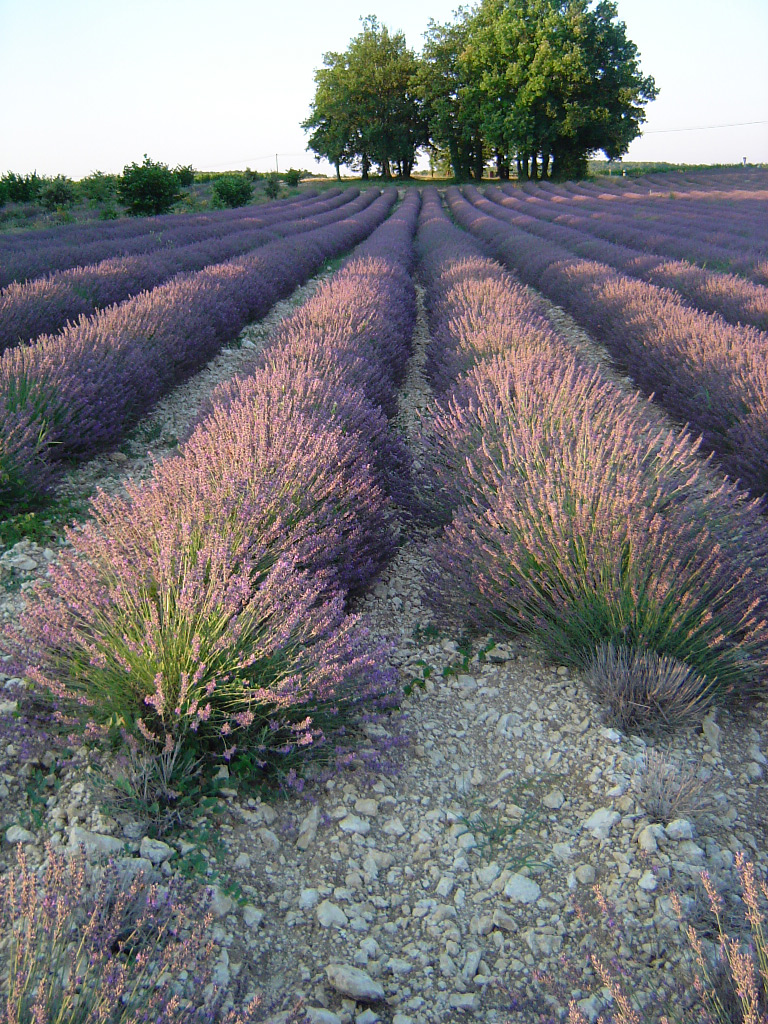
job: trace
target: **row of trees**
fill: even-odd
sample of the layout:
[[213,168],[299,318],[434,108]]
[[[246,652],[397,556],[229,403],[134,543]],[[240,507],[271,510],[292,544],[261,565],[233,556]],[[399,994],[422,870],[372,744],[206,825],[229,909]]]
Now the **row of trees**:
[[338,176],[341,163],[360,171],[365,179],[375,164],[384,178],[410,175],[419,147],[429,147],[436,160],[446,159],[457,178],[481,177],[487,161],[494,160],[499,177],[508,178],[513,167],[520,178],[579,177],[586,173],[588,155],[601,149],[610,160],[623,155],[645,119],[644,105],[659,93],[653,79],[640,71],[637,47],[628,39],[613,0],[600,0],[594,7],[590,0],[483,0],[475,9],[460,8],[451,24],[429,23],[421,56],[409,49],[402,32],[391,33],[372,16],[363,19],[363,27],[344,53],[327,53],[315,76],[316,92],[311,111],[303,126],[309,133],[309,148],[335,165]]

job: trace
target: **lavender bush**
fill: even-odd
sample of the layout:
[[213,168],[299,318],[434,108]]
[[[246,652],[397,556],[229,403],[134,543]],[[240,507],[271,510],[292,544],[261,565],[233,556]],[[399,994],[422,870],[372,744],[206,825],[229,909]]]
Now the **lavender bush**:
[[0,409],[3,425],[0,437],[0,505],[11,506],[41,497],[56,460],[87,457],[118,440],[165,391],[200,368],[224,343],[234,337],[245,323],[265,313],[269,306],[308,277],[324,260],[339,254],[369,234],[383,220],[396,199],[393,189],[353,217],[302,235],[301,241],[277,241],[252,254],[184,276],[72,326],[56,337],[44,337],[31,346],[8,350],[0,359]]
[[55,333],[68,322],[157,286],[179,273],[188,273],[242,254],[280,238],[310,231],[354,215],[368,206],[377,197],[374,190],[354,198],[351,194],[346,204],[308,204],[293,212],[303,214],[266,224],[263,218],[256,226],[238,223],[205,228],[206,232],[217,231],[200,241],[179,237],[177,244],[149,253],[108,259],[99,263],[55,273],[23,284],[12,284],[0,293],[0,351],[45,333]]
[[[454,261],[451,234],[442,227],[443,278],[433,249],[427,282],[431,311],[447,346],[469,354],[476,364],[439,403],[430,441],[445,502],[456,510],[435,549],[434,602],[453,616],[484,630],[529,634],[555,659],[582,665],[598,645],[607,642],[652,650],[687,663],[716,688],[721,698],[747,697],[761,687],[767,649],[765,553],[768,537],[759,502],[749,503],[733,486],[709,474],[688,434],[670,431],[639,396],[627,396],[577,360],[532,307],[525,308],[525,295],[488,260]],[[422,245],[429,250],[433,227],[425,221]],[[474,330],[481,309],[485,331],[477,339]]]
[[[358,620],[344,616],[344,592],[364,587],[394,549],[396,537],[391,501],[380,485],[393,471],[370,446],[385,435],[385,427],[359,386],[337,380],[331,372],[340,353],[383,367],[403,352],[404,339],[390,336],[412,296],[412,285],[399,261],[408,261],[418,197],[404,204],[371,242],[379,257],[359,253],[288,320],[273,347],[282,356],[291,338],[296,359],[269,365],[224,389],[176,458],[161,464],[144,487],[129,487],[127,499],[100,496],[92,505],[93,521],[69,535],[73,546],[35,593],[39,603],[23,617],[18,649],[27,653],[28,678],[81,711],[98,728],[118,727],[166,752],[191,751],[205,760],[221,757],[247,764],[257,776],[274,767],[285,774],[331,736],[342,736],[351,718],[389,700],[393,679],[383,666],[387,653],[371,641]],[[314,343],[316,379],[300,345],[304,336]],[[387,238],[392,244],[392,259],[386,257]]]
[[[565,202],[549,203],[511,199],[499,189],[489,188],[484,192],[492,204],[479,203],[479,193],[468,188],[464,191],[478,207],[492,215],[497,215],[523,229],[566,247],[579,256],[603,262],[630,275],[660,286],[674,289],[695,306],[708,312],[719,314],[733,324],[750,324],[764,331],[768,328],[768,287],[745,279],[733,273],[721,273],[696,266],[684,259],[672,259],[639,249],[641,240],[635,233],[637,225],[635,212],[633,219],[624,224],[610,223],[578,215],[578,207]],[[685,226],[693,219],[690,214]]]
[[[0,876],[0,917],[3,938],[0,944],[0,977],[3,989],[0,1024],[136,1024],[150,1020],[157,1024],[242,1024],[254,1020],[259,1000],[225,1014],[219,1012],[221,1000],[200,998],[211,973],[212,943],[204,943],[204,935],[213,917],[209,914],[192,923],[182,909],[181,894],[149,885],[140,876],[124,889],[114,864],[109,865],[98,884],[89,881],[84,856],[67,861],[48,844],[45,872],[39,880],[28,865],[22,847],[18,846],[18,872]],[[190,993],[180,979],[191,975]]]
[[654,396],[672,416],[702,432],[704,449],[716,452],[722,467],[757,494],[768,490],[768,435],[763,428],[768,420],[765,385],[768,335],[755,329],[727,324],[720,318],[691,309],[674,292],[630,278],[602,264],[580,259],[565,249],[484,214],[454,190],[449,190],[450,207],[459,222],[485,241],[502,260],[566,309],[607,347],[641,389]]
[[201,214],[171,214],[163,216],[122,220],[94,225],[77,224],[43,231],[22,232],[0,239],[0,254],[2,258],[0,286],[4,287],[14,281],[31,280],[58,271],[116,257],[146,253],[214,236],[241,226],[264,227],[302,216],[311,209],[319,212],[347,202],[356,194],[354,189],[348,197],[343,193],[306,200],[303,196],[298,202],[287,201],[229,211],[218,211]]

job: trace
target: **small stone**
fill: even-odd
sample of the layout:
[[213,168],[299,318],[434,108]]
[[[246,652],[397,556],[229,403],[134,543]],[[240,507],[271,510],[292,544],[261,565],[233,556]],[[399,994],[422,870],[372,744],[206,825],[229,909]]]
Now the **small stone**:
[[474,836],[471,832],[466,832],[461,834],[458,838],[457,844],[460,849],[466,851],[473,849],[478,845]]
[[551,791],[543,798],[542,803],[547,807],[551,809],[559,809],[565,801],[564,795],[558,788]]
[[76,826],[71,827],[69,837],[69,848],[71,852],[77,852],[82,844],[85,849],[87,858],[118,856],[124,852],[124,845],[122,841],[113,837],[87,831]]
[[28,556],[21,556],[12,560],[13,567],[22,571],[31,572],[38,568],[38,563],[33,559]]
[[640,888],[647,892],[655,890],[658,884],[658,880],[651,870],[646,870],[637,883]]
[[512,874],[505,884],[504,892],[507,897],[517,902],[525,904],[532,903],[539,899],[541,892],[539,885],[525,876],[518,874]]
[[308,849],[315,839],[319,822],[320,814],[319,806],[315,805],[308,813],[302,821],[299,827],[299,832],[296,845],[299,849],[304,850]]
[[246,869],[250,867],[251,861],[250,857],[246,852],[241,852],[236,858],[234,862],[234,867],[240,869]]
[[[501,908],[496,908],[491,919],[492,925],[505,931],[510,932],[514,932],[518,930],[518,924],[515,918]],[[478,930],[477,934],[487,934],[487,932]]]
[[444,898],[448,896],[454,888],[455,882],[454,876],[446,875],[441,878],[438,883],[435,890],[437,894]]
[[300,910],[308,910],[314,908],[319,903],[319,894],[317,888],[303,888],[300,893],[298,904]]
[[370,823],[354,815],[348,815],[339,822],[339,827],[345,832],[351,834],[356,834],[365,835],[370,831],[371,827]]
[[378,812],[378,800],[365,798],[367,799],[358,799],[355,803],[354,808],[357,813],[369,816],[375,816]]
[[402,836],[406,831],[405,827],[399,818],[392,818],[384,824],[383,831],[388,834],[398,836]]
[[355,1024],[378,1024],[381,1020],[380,1016],[369,1008],[368,1008],[355,1016]]
[[599,730],[601,736],[611,742],[616,743],[621,742],[621,734],[617,729],[603,727]]
[[222,918],[231,912],[234,907],[234,901],[228,896],[217,886],[211,886],[212,896],[210,907],[211,912],[216,919]]
[[715,752],[719,751],[719,746],[721,731],[714,718],[714,712],[710,712],[705,717],[702,723],[702,732],[711,749]]
[[555,843],[552,847],[552,852],[557,859],[563,862],[568,862],[572,857],[572,850],[569,844],[565,843]]
[[404,1014],[396,1013],[392,1019],[392,1024],[414,1024],[413,1019],[409,1016]]
[[9,844],[28,843],[35,842],[36,838],[34,834],[28,830],[18,825],[8,827],[5,833],[5,839]]
[[467,993],[453,993],[449,998],[449,1004],[451,1008],[461,1011],[475,1013],[478,1008],[478,998],[475,994]]
[[642,829],[637,838],[637,842],[640,849],[648,853],[653,853],[657,851],[658,847],[657,839],[661,836],[665,834],[663,827],[657,824],[651,824]]
[[490,886],[499,876],[501,872],[500,866],[496,862],[492,862],[486,866],[477,869],[476,876],[479,884],[485,887]]
[[308,1023],[309,1024],[342,1024],[342,1018],[335,1013],[322,1007],[304,1007],[302,1011]]
[[158,865],[174,856],[176,851],[169,845],[159,840],[144,836],[141,841],[140,846],[140,855],[150,861],[154,865]]
[[342,909],[328,900],[323,900],[316,909],[316,917],[321,926],[326,928],[331,927],[338,927],[340,928],[348,926],[348,918]]
[[596,875],[595,868],[589,864],[580,864],[575,870],[574,874],[579,883],[585,885],[590,885],[594,883]]
[[251,929],[254,930],[258,929],[264,918],[264,911],[257,908],[252,905],[246,905],[243,910],[243,919],[246,926]]
[[386,967],[392,974],[398,977],[403,977],[409,975],[413,969],[413,965],[408,961],[400,958],[392,957],[387,962]]
[[608,808],[603,807],[596,810],[586,819],[582,822],[581,827],[589,831],[595,839],[602,840],[607,839],[609,833],[612,828],[620,819],[620,815],[616,812],[612,811]]
[[664,831],[668,837],[673,840],[692,840],[693,836],[693,827],[689,820],[683,819],[675,819],[666,826]]
[[385,995],[383,987],[365,972],[348,964],[331,964],[326,967],[326,974],[331,985],[335,990],[356,1000],[373,1002],[384,999]]
[[280,846],[280,841],[276,833],[265,827],[257,829],[256,833],[263,843],[270,851],[274,853],[278,851]]

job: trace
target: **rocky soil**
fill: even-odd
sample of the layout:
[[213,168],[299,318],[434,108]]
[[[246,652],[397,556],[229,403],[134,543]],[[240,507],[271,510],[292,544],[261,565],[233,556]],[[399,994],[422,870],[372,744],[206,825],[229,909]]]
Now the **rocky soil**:
[[[726,918],[736,928],[741,918],[733,855],[741,849],[766,873],[768,703],[737,719],[720,712],[656,744],[610,728],[578,675],[509,644],[461,646],[459,638],[442,632],[423,602],[423,579],[429,564],[429,532],[409,527],[408,538],[386,573],[358,606],[378,633],[392,641],[404,691],[402,706],[389,720],[367,727],[360,744],[392,749],[376,770],[358,764],[303,793],[268,803],[233,787],[223,789],[218,806],[200,814],[180,836],[151,840],[135,822],[96,807],[93,767],[85,747],[65,763],[24,735],[23,722],[12,721],[21,681],[0,675],[0,869],[14,864],[13,846],[21,841],[32,864],[43,862],[45,839],[73,852],[83,843],[91,860],[108,854],[167,879],[194,858],[202,864],[200,880],[214,884],[215,981],[231,993],[262,992],[265,1019],[279,1024],[300,996],[316,1024],[433,1024],[467,1020],[497,1024],[555,1018],[572,997],[592,1020],[611,1000],[587,960],[591,951],[617,963],[646,1021],[657,1021],[661,1006],[658,989],[678,979],[688,991],[685,938],[670,904],[670,891],[681,893],[685,911],[711,940],[713,933],[698,877],[705,867],[727,899]],[[197,378],[163,402],[120,451],[82,467],[64,485],[75,496],[150,474],[152,461],[173,451],[215,383],[246,365],[280,317],[311,292],[310,284],[244,336]],[[15,620],[33,580],[43,576],[57,549],[24,542],[0,553],[0,615]],[[427,328],[422,314],[400,409],[400,426],[415,445],[418,422],[429,415],[430,394],[421,370]],[[593,345],[562,311],[554,311],[558,326],[580,347]]]

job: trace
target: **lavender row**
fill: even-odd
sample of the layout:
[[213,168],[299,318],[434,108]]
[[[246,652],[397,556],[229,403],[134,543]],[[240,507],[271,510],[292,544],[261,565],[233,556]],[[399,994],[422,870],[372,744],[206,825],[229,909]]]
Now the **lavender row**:
[[47,274],[73,267],[88,265],[117,256],[135,255],[188,244],[245,227],[266,227],[302,217],[313,211],[321,212],[342,205],[352,197],[341,192],[327,199],[315,198],[286,206],[272,206],[263,212],[260,207],[246,207],[233,211],[222,211],[196,216],[191,220],[183,216],[176,216],[162,229],[151,222],[141,230],[122,234],[116,238],[79,242],[76,238],[63,242],[59,238],[43,244],[28,243],[15,251],[4,254],[0,266],[0,286],[5,286],[15,281],[30,281]]
[[768,648],[768,530],[759,501],[746,501],[745,494],[710,471],[687,432],[670,429],[647,399],[623,392],[577,358],[541,314],[538,301],[448,222],[435,197],[425,197],[417,242],[436,352],[445,352],[447,365],[464,369],[453,388],[440,396],[429,435],[439,512],[446,524],[433,549],[435,567],[430,586],[431,601],[456,621],[496,636],[526,635],[551,657],[566,664],[587,665],[600,645],[650,651],[688,665],[694,704],[705,697],[739,701],[763,691]]
[[[29,251],[37,247],[54,244],[76,246],[98,241],[114,241],[135,236],[209,224],[212,217],[223,223],[255,215],[269,217],[279,211],[286,211],[295,206],[318,197],[317,191],[308,191],[294,196],[254,206],[214,211],[205,211],[182,214],[177,213],[137,217],[126,217],[108,221],[71,223],[43,229],[38,228],[18,231],[0,236],[0,255]],[[340,188],[323,192],[323,198],[341,194]]]
[[[667,222],[655,218],[651,224],[640,221],[641,211],[636,209],[634,203],[623,216],[621,210],[601,210],[600,221],[606,225],[615,226],[617,231],[630,231],[629,238],[634,247],[639,247],[646,251],[679,259],[685,259],[716,270],[741,274],[761,284],[768,282],[768,268],[764,243],[747,246],[743,239],[732,244],[731,237],[721,220],[696,230],[691,220],[684,220],[676,233]],[[514,199],[509,188],[504,187],[507,197]],[[628,236],[624,235],[616,240],[625,240]]]
[[407,351],[415,314],[409,247],[418,211],[419,197],[413,192],[370,241],[283,326],[255,373],[224,388],[177,458],[162,463],[145,486],[129,486],[127,499],[99,496],[93,504],[93,521],[70,536],[73,546],[37,592],[38,606],[25,617],[28,677],[70,703],[80,703],[96,728],[119,717],[131,735],[160,749],[190,751],[206,761],[236,760],[258,780],[274,765],[290,782],[308,753],[325,751],[329,759],[351,720],[388,703],[395,679],[384,666],[388,653],[371,641],[358,619],[344,615],[345,588],[363,589],[396,546],[394,507],[378,464],[386,421],[365,396],[365,379],[394,378]]
[[139,255],[112,258],[93,265],[66,270],[22,284],[12,284],[0,293],[0,352],[16,344],[33,339],[44,333],[54,333],[79,316],[88,316],[96,310],[158,286],[178,273],[187,273],[247,252],[276,239],[314,230],[328,224],[354,215],[375,200],[375,193],[366,192],[324,211],[320,204],[316,204],[317,212],[303,206],[304,215],[297,219],[283,219],[269,226],[241,226],[223,236],[215,235],[200,242],[175,246]]
[[[591,215],[592,219],[620,225],[637,227],[640,237],[658,235],[710,243],[723,253],[722,258],[750,255],[753,262],[764,256],[768,245],[768,231],[763,225],[766,204],[763,198],[725,198],[722,193],[699,193],[687,196],[679,194],[648,197],[634,193],[613,194],[579,192],[568,187],[545,182],[523,190],[527,201],[544,209],[557,207]],[[504,193],[509,196],[520,195],[520,190],[511,191],[507,186]]]
[[[646,251],[687,259],[694,259],[703,265],[719,270],[730,270],[760,280],[763,273],[768,243],[757,228],[765,209],[765,201],[755,202],[756,211],[740,218],[733,214],[727,216],[722,207],[710,213],[697,202],[666,199],[648,199],[619,196],[608,199],[603,195],[591,198],[576,196],[564,186],[558,190],[554,186],[527,190],[526,206],[529,202],[545,210],[567,202],[572,210],[591,214],[591,219],[618,231],[632,230],[631,244]],[[506,185],[503,190],[506,196],[514,201],[515,196]]]
[[569,213],[566,205],[510,201],[500,189],[487,188],[485,194],[491,202],[482,201],[477,190],[466,188],[465,193],[476,206],[491,215],[566,247],[584,258],[598,260],[626,273],[660,286],[674,289],[695,306],[708,312],[719,314],[733,324],[749,324],[768,331],[768,288],[733,274],[718,273],[698,267],[684,260],[674,260],[642,251],[630,246],[634,240],[632,228],[602,225],[588,218]]
[[45,495],[55,464],[63,459],[84,458],[115,442],[170,388],[200,368],[249,321],[263,315],[269,307],[316,271],[326,259],[336,257],[367,236],[386,216],[396,199],[396,190],[389,190],[356,216],[305,234],[300,239],[275,241],[250,254],[188,275],[179,275],[168,283],[72,325],[56,336],[45,336],[32,345],[10,349],[0,359],[0,503],[6,507],[34,501]]
[[449,190],[450,207],[457,221],[488,244],[495,255],[527,282],[564,307],[603,344],[643,391],[654,396],[671,416],[702,433],[705,450],[716,452],[722,468],[758,495],[768,492],[768,335],[753,328],[733,326],[718,317],[689,308],[675,292],[628,277],[602,263],[581,259],[559,246],[484,214],[454,189]]

